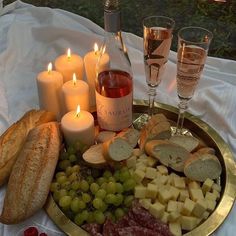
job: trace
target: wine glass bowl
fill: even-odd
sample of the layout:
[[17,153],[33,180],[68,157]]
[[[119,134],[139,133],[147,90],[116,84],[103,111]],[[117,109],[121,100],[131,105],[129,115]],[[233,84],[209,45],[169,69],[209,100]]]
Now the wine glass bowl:
[[174,20],[168,17],[162,16],[150,16],[143,19],[143,39],[144,57],[144,61],[146,80],[149,90],[148,92],[149,96],[149,109],[148,113],[149,117],[153,115],[153,110],[156,93],[156,89],[161,81],[162,75],[165,69],[165,64],[167,63],[172,39],[172,32],[175,24]]
[[179,100],[179,112],[175,134],[179,135],[183,135],[184,114],[188,107],[188,102],[193,96],[199,82],[205,63],[210,43],[213,37],[212,33],[206,29],[199,27],[183,27],[178,33],[178,39],[177,62],[177,92]]

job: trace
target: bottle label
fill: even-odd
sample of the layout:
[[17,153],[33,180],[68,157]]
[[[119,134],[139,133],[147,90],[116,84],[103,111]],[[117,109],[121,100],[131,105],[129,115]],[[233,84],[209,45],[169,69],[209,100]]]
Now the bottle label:
[[132,123],[132,106],[133,96],[132,92],[125,96],[117,98],[113,98],[105,97],[101,95],[96,91],[96,96],[97,116],[99,125],[102,129],[114,131],[119,131],[130,126]]

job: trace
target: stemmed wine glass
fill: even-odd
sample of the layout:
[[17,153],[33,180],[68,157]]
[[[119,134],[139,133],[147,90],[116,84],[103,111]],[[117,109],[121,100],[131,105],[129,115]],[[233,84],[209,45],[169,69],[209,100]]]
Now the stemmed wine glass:
[[183,129],[184,117],[185,112],[188,107],[188,102],[193,96],[195,90],[197,86],[203,70],[207,55],[210,44],[213,37],[212,33],[206,29],[199,27],[185,27],[180,29],[178,33],[178,40],[177,63],[177,93],[180,101],[178,106],[179,110],[177,125],[175,133],[177,135],[183,135],[187,133],[187,130]]
[[149,96],[149,106],[148,115],[147,119],[151,117],[153,114],[154,103],[156,94],[156,89],[161,82],[161,78],[165,68],[165,65],[167,62],[172,40],[172,32],[175,24],[174,20],[168,17],[162,16],[150,16],[143,19],[143,34],[144,56],[144,60],[146,80],[149,90],[148,92]]

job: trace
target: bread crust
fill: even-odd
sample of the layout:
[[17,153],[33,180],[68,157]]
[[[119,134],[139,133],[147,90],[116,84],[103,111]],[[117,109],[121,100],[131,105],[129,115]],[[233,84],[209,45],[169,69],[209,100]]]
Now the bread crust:
[[12,125],[1,135],[0,140],[0,186],[4,184],[8,179],[10,175],[13,166],[22,147],[30,130],[36,126],[47,122],[57,120],[53,113],[41,110],[31,110],[26,112],[21,119]]
[[61,143],[61,138],[59,126],[57,122],[48,122],[50,123],[43,124],[32,129],[29,133],[16,161],[10,176],[4,201],[2,213],[0,217],[0,221],[5,224],[13,224],[21,222],[31,216],[37,211],[42,208],[46,200],[58,159]]

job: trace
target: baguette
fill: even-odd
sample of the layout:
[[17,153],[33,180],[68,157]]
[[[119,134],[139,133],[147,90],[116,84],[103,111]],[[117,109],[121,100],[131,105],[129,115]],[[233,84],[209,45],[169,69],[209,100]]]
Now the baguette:
[[214,155],[207,153],[198,153],[197,151],[197,153],[193,155],[187,160],[186,161],[184,165],[184,173],[189,179],[198,181],[203,182],[208,178],[212,179],[216,179],[221,175],[222,169],[221,165],[217,157]]
[[36,126],[47,122],[57,120],[53,113],[41,110],[30,110],[18,121],[11,126],[1,135],[0,140],[0,186],[4,184],[8,179],[10,175],[13,166],[17,158],[17,156],[23,145],[30,130]]
[[103,143],[103,154],[105,158],[109,161],[116,161],[114,162],[122,161],[127,159],[132,155],[133,151],[133,149],[128,142],[124,139],[119,137],[116,137]]
[[96,137],[96,142],[98,143],[102,143],[107,141],[115,137],[116,135],[116,133],[112,131],[101,131],[101,133],[100,131]]
[[145,148],[146,153],[151,156],[159,160],[162,164],[175,170],[181,172],[183,172],[184,166],[185,161],[189,158],[191,154],[184,148],[167,140],[151,140],[146,143]]
[[140,132],[137,130],[133,128],[129,128],[127,129],[122,131],[117,134],[117,137],[120,137],[124,139],[130,144],[132,148],[135,148],[136,147],[140,136]]
[[0,221],[5,224],[15,224],[27,219],[43,207],[48,195],[50,186],[54,173],[58,159],[61,143],[60,129],[58,123],[54,122],[48,122],[50,123],[43,124],[34,128],[30,131],[17,159],[10,176],[4,201],[2,213],[0,217]]

